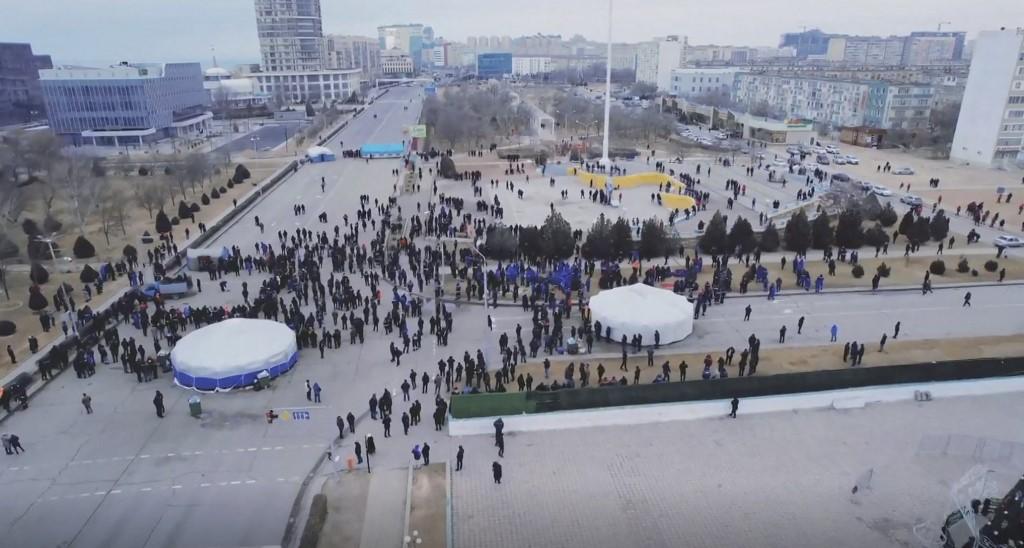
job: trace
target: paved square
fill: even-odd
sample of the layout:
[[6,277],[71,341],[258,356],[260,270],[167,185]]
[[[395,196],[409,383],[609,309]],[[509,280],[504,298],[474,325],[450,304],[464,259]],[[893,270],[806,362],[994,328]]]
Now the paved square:
[[[873,406],[859,410],[743,415],[741,402],[739,418],[519,434],[507,432],[502,485],[493,485],[490,463],[497,458],[491,435],[463,439],[467,466],[453,480],[456,547],[719,547],[879,547],[920,546],[912,530],[916,523],[941,520],[953,509],[949,487],[977,463],[994,470],[1001,495],[1024,469],[1024,429],[1017,418],[1024,408],[1019,394]],[[871,469],[870,487],[851,495],[852,487]]]

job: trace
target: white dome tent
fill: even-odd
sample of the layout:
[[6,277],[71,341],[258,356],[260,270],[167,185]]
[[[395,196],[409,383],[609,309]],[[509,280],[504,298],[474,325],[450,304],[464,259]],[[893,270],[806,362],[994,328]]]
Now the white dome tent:
[[184,336],[175,346],[170,356],[174,371],[175,382],[180,386],[201,391],[221,391],[254,386],[258,374],[266,370],[272,378],[282,374],[294,366],[299,355],[294,332],[285,324],[268,320],[233,318],[206,326]]
[[687,299],[668,290],[660,289],[639,283],[633,285],[604,290],[590,298],[589,305],[592,323],[601,322],[603,332],[607,327],[611,327],[611,341],[619,341],[624,334],[629,339],[638,334],[642,335],[644,345],[654,345],[654,332],[659,331],[661,344],[666,344],[682,340],[692,332],[694,307]]

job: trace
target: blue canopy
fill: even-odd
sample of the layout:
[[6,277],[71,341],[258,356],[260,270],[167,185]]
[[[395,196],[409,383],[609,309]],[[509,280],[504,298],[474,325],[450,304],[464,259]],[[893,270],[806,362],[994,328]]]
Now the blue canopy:
[[361,156],[365,158],[390,158],[401,157],[405,151],[405,145],[402,143],[385,143],[381,144],[366,144],[361,149]]

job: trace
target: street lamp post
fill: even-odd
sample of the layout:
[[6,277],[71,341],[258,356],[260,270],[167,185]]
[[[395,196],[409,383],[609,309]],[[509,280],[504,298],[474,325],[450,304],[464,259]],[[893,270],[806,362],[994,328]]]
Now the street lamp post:
[[612,8],[613,0],[609,0],[608,5],[608,29],[607,48],[606,71],[606,83],[604,113],[604,124],[603,147],[601,162],[605,167],[610,167],[609,150],[609,130],[610,108],[610,85],[612,56]]
[[259,136],[251,136],[250,140],[252,144],[252,148],[254,153],[254,157],[258,156],[257,144],[260,139]]
[[[366,454],[367,471],[369,475],[371,472],[370,457],[370,453],[367,449]],[[364,450],[367,446],[367,441],[368,435],[364,433]]]

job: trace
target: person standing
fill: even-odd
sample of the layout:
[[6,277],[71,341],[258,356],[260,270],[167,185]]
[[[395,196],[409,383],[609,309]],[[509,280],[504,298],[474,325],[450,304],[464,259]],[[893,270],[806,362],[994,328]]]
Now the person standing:
[[785,342],[785,337],[787,329],[788,328],[784,325],[780,328],[779,335],[779,343],[781,344]]
[[312,401],[312,387],[310,382],[307,378],[305,381],[306,395],[307,401]]
[[830,331],[831,337],[830,342],[837,342],[838,328],[837,324],[833,324],[830,329]]
[[11,345],[7,345],[6,350],[9,357],[10,361],[12,364],[16,364],[17,362],[15,354]]
[[428,443],[424,442],[421,450],[423,461],[425,466],[429,466],[430,462],[429,461],[430,447]]
[[498,437],[497,441],[498,451],[498,456],[503,459],[504,450],[505,446],[504,439],[503,435]]
[[492,464],[492,473],[495,484],[500,484],[502,477],[502,467],[499,462],[495,461]]
[[156,411],[156,413],[159,418],[163,418],[165,410],[163,399],[163,394],[157,389],[153,401]]
[[321,403],[321,390],[322,390],[318,382],[313,384],[314,403]]
[[798,320],[797,327],[798,325],[798,335],[802,333],[802,328],[804,324],[805,320],[805,316],[801,316]]
[[339,435],[339,439],[344,439],[345,421],[342,416],[336,416],[336,425],[338,429]]
[[383,425],[384,429],[384,437],[386,438],[390,437],[390,432],[391,420],[390,415],[385,414],[382,418]]
[[887,334],[883,333],[883,334],[880,341],[880,345],[879,352],[880,352],[884,351],[884,347],[888,337]]
[[407,412],[403,412],[401,419],[402,424],[404,432],[404,435],[408,435],[409,428],[410,424],[410,418]]
[[456,467],[456,471],[461,471],[463,467],[464,450],[463,446],[459,445],[458,450],[456,456],[457,463]]
[[369,408],[372,421],[377,419],[377,412],[378,400],[375,392],[371,397],[369,401]]
[[749,321],[751,315],[752,309],[752,307],[748,304],[745,309],[744,317],[743,321]]
[[11,448],[15,454],[20,454],[20,452],[26,452],[20,442],[20,437],[15,434],[9,434],[9,441]]
[[898,339],[898,334],[899,336],[901,326],[901,322],[897,321],[894,327],[894,331],[893,338],[894,340]]
[[731,401],[731,411],[729,415],[732,418],[736,418],[736,414],[738,409],[739,403],[739,402],[738,398],[734,397]]
[[82,397],[81,402],[86,411],[87,414],[92,414],[93,410],[91,404],[92,398],[87,393],[83,393]]
[[363,464],[362,452],[362,448],[359,442],[357,440],[354,445],[354,449],[357,460],[357,464]]
[[346,417],[350,433],[355,433],[355,416],[350,412],[349,412]]

